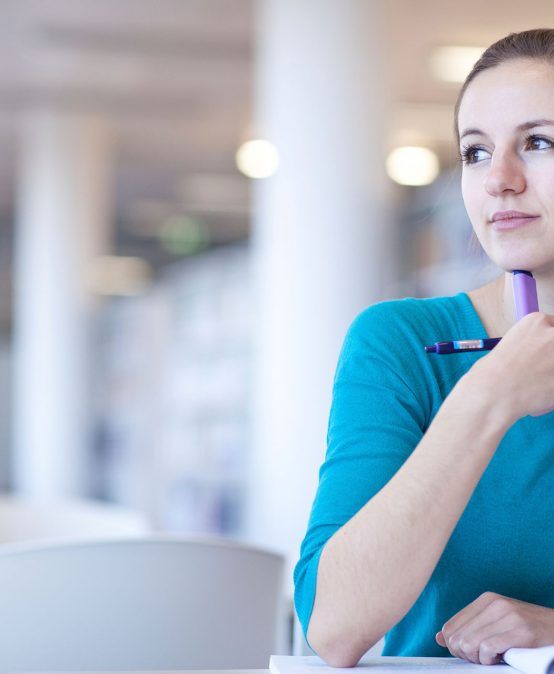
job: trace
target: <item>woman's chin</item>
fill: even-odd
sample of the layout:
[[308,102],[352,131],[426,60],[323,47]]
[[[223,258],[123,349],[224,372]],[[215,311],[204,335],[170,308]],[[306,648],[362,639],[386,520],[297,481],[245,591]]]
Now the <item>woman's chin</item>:
[[554,253],[549,256],[545,255],[545,251],[504,251],[489,255],[489,257],[494,264],[508,273],[514,270],[524,270],[532,272],[538,271],[545,268],[552,268],[554,265]]
[[486,240],[481,243],[483,250],[494,264],[505,271],[511,271],[515,269],[527,270],[532,272],[547,269],[551,270],[554,265],[554,235],[539,237],[512,237],[501,240]]
[[534,276],[546,274],[552,275],[554,272],[554,258],[547,260],[543,259],[539,260],[535,257],[519,257],[514,258],[497,260],[491,259],[495,265],[509,274],[515,270],[522,270],[531,272]]

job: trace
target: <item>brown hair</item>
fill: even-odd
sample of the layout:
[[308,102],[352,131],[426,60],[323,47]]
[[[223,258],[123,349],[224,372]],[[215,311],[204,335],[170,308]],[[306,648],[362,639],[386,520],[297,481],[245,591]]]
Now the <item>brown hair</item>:
[[468,86],[479,73],[513,59],[534,59],[554,63],[554,29],[543,28],[528,30],[516,33],[512,33],[489,46],[474,65],[471,71],[465,80],[458,96],[454,113],[454,121],[456,142],[459,141],[458,115],[463,96]]

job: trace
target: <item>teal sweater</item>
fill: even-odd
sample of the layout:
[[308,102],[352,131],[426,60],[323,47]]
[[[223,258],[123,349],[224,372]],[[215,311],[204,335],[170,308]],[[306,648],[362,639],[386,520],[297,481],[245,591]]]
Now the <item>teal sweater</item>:
[[[439,356],[425,353],[423,347],[436,341],[488,337],[467,293],[454,296],[425,299],[405,299],[380,303],[362,312],[353,323],[345,339],[336,372],[328,432],[328,445],[308,526],[294,574],[296,611],[306,634],[314,602],[319,559],[326,542],[389,481],[418,444],[447,395],[465,372],[487,352]],[[443,656],[449,653],[435,642],[435,634],[450,617],[487,590],[540,605],[554,607],[554,412],[538,417],[523,417],[508,430],[477,486],[425,588],[407,615],[387,633],[384,654],[402,656]],[[395,587],[387,587],[382,591],[393,594]],[[499,392],[504,383],[497,381]]]

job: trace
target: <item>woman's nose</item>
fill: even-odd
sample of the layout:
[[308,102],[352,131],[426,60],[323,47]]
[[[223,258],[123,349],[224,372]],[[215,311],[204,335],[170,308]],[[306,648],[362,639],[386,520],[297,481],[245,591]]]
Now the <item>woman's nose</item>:
[[509,155],[498,155],[492,157],[485,184],[486,191],[493,196],[497,196],[502,194],[507,191],[517,193],[521,192],[525,189],[526,183],[522,164],[518,157]]

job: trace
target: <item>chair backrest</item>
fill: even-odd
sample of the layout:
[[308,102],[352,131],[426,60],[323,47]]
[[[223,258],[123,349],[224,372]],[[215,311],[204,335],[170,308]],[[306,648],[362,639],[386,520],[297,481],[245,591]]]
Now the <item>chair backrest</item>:
[[171,537],[60,544],[0,546],[0,671],[137,670],[267,668],[270,654],[276,652],[281,610],[283,559],[280,555],[241,544],[218,540],[186,539]]
[[61,540],[137,536],[148,534],[149,527],[145,518],[137,512],[121,506],[91,500],[77,499],[51,500],[25,498],[20,496],[0,495],[0,543],[8,543],[35,540]]

